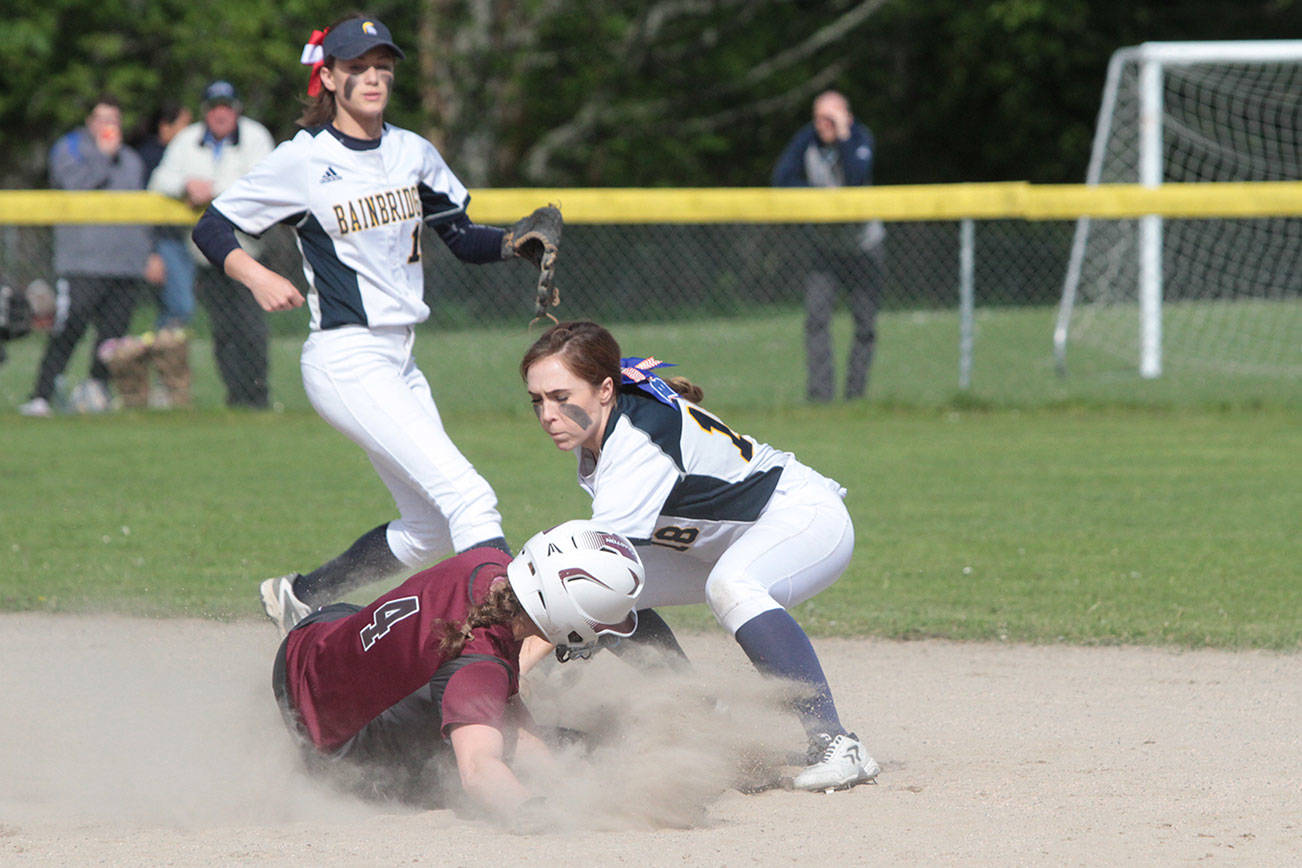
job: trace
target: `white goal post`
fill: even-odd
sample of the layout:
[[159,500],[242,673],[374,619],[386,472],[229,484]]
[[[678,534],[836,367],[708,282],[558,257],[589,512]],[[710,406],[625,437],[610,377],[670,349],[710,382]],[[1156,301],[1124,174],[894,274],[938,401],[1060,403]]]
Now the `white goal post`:
[[[1096,343],[1119,353],[1136,351],[1141,377],[1160,377],[1163,367],[1164,275],[1164,265],[1179,264],[1182,314],[1201,335],[1185,335],[1185,351],[1206,348],[1209,362],[1231,368],[1270,369],[1270,344],[1279,343],[1289,367],[1289,343],[1296,343],[1302,259],[1302,221],[1292,219],[1173,221],[1167,226],[1158,214],[1134,220],[1100,221],[1082,217],[1077,222],[1054,333],[1055,358],[1060,372],[1065,372],[1067,341],[1092,330]],[[1117,50],[1110,60],[1085,183],[1136,183],[1155,188],[1166,182],[1302,180],[1302,39],[1206,42],[1153,42]],[[1287,308],[1282,333],[1258,337],[1226,334],[1226,318],[1244,315],[1224,309],[1246,298]],[[1272,330],[1277,308],[1258,312],[1245,327]],[[1218,339],[1231,344],[1222,351],[1206,343]]]

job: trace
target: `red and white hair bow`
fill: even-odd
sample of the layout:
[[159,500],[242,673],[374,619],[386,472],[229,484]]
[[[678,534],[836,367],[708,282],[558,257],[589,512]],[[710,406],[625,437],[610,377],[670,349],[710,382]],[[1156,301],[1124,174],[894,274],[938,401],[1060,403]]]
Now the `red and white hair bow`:
[[329,28],[322,30],[314,30],[308,41],[304,46],[300,61],[301,64],[312,66],[310,74],[307,92],[309,97],[315,97],[321,90],[321,83],[320,72],[324,62],[324,57],[322,45]]
[[648,357],[641,359],[634,357],[621,358],[621,372],[625,382],[631,384],[639,384],[647,380],[650,376],[645,372],[655,368],[673,365],[658,360],[653,357]]

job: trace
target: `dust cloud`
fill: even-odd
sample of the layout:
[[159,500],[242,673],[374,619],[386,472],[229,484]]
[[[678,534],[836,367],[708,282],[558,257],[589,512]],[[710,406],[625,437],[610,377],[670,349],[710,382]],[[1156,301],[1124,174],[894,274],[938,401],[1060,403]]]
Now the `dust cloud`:
[[[0,821],[23,824],[57,817],[60,822],[123,822],[190,829],[274,821],[352,822],[369,813],[391,813],[404,807],[358,799],[308,774],[271,698],[270,669],[277,642],[273,630],[198,621],[138,621],[110,616],[42,619],[43,630],[8,631],[1,636],[0,727],[8,744],[0,753]],[[547,809],[533,818],[546,830],[690,827],[708,822],[708,805],[730,788],[770,782],[788,751],[803,742],[793,716],[783,710],[784,690],[749,673],[642,671],[609,653],[560,665],[550,660],[525,679],[528,706],[540,724],[582,730],[588,737],[559,749],[555,768],[531,770],[530,784],[547,799]],[[478,813],[459,805],[467,819]]]

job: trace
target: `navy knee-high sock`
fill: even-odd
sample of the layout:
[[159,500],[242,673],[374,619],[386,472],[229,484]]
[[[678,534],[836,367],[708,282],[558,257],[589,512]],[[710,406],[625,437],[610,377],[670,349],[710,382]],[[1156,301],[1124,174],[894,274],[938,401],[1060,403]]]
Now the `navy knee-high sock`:
[[457,555],[472,549],[484,547],[495,548],[510,556],[515,556],[503,535],[478,542],[464,549],[457,550]]
[[346,593],[389,576],[403,569],[404,565],[393,553],[387,543],[387,522],[362,535],[342,554],[313,571],[294,580],[294,593],[301,601],[316,606],[336,600]]
[[794,705],[804,727],[811,736],[816,733],[840,734],[845,731],[839,719],[831,693],[812,643],[797,622],[782,608],[765,612],[749,620],[736,631],[735,638],[754,665],[763,674],[780,677],[808,685],[811,692],[796,699]]
[[690,665],[688,658],[668,625],[654,609],[642,609],[637,611],[638,625],[634,633],[622,642],[614,643],[611,647],[616,655],[622,656],[631,652],[635,649],[652,649],[658,653],[651,665],[662,664],[674,670],[687,670]]

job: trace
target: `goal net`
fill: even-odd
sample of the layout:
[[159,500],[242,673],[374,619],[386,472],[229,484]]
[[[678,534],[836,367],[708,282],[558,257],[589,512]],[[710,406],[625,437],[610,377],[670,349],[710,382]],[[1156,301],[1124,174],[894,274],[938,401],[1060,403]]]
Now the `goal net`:
[[[1078,220],[1055,331],[1055,350],[1060,371],[1065,370],[1068,346],[1136,364],[1144,377],[1158,377],[1165,366],[1202,366],[1220,371],[1292,376],[1302,373],[1302,218],[1178,219],[1147,216],[1131,220]],[[1145,44],[1116,51],[1110,62],[1087,178],[1088,184],[1302,180],[1302,40]]]

